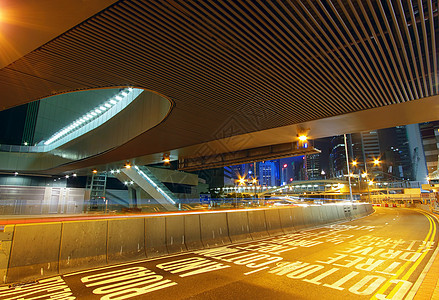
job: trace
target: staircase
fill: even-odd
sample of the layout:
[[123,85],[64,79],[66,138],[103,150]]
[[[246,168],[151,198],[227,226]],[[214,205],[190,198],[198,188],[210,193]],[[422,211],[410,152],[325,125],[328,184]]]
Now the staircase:
[[107,174],[105,173],[98,173],[94,174],[90,177],[88,177],[86,189],[90,189],[90,198],[89,209],[92,210],[99,210],[101,206],[105,205],[106,185],[107,178]]
[[177,210],[176,206],[179,202],[178,198],[146,167],[139,166],[135,166],[131,168],[125,168],[120,171],[133,181],[137,185],[141,188],[153,198],[160,204],[168,210]]

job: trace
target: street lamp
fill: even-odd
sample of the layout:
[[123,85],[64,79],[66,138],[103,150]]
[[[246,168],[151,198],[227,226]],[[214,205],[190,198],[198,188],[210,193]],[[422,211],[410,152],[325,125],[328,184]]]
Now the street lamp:
[[297,131],[298,144],[298,148],[307,148],[307,141],[308,137],[307,135],[310,129],[298,128]]
[[359,163],[357,160],[353,160],[351,163],[354,168],[358,168],[359,178],[359,189],[361,184],[360,182],[362,180],[360,179],[361,177],[365,179],[369,184],[367,184],[368,194],[368,198],[370,203],[370,186],[374,183],[371,181],[369,181],[368,177],[369,175],[367,167],[368,163],[373,163],[374,166],[379,166],[380,162],[381,163],[379,159],[373,158],[375,159],[371,162],[364,161],[364,173],[360,174],[361,173],[361,169],[359,167],[360,164]]
[[168,153],[163,153],[162,160],[164,165],[166,166],[170,165],[170,154]]
[[304,142],[307,140],[307,136],[305,135],[301,135],[297,138],[301,141]]

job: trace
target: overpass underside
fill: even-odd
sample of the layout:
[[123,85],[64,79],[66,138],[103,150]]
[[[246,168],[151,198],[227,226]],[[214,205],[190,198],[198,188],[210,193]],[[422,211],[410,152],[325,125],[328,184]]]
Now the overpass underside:
[[[439,109],[438,35],[439,27],[437,1],[341,1],[336,2],[308,1],[273,1],[255,3],[251,1],[198,2],[184,1],[130,1],[120,0],[109,6],[67,31],[58,33],[35,50],[13,61],[0,65],[1,110],[68,92],[111,87],[129,87],[146,89],[169,100],[171,108],[160,123],[94,155],[71,161],[61,160],[58,156],[41,159],[57,161],[53,164],[32,162],[34,172],[58,174],[74,170],[84,170],[93,166],[101,168],[128,160],[139,160],[138,165],[160,163],[163,153],[170,153],[171,158],[180,160],[182,169],[198,169],[203,163],[219,167],[224,160],[233,162],[241,151],[296,141],[299,128],[308,129],[309,139],[436,120]],[[28,170],[19,162],[28,155],[22,154],[4,170]],[[128,116],[121,124],[145,120]],[[68,156],[77,157],[83,153],[76,149]],[[37,9],[50,11],[42,4]],[[255,160],[251,153],[245,160]]]
[[179,169],[185,171],[191,171],[216,168],[248,163],[282,158],[320,153],[320,150],[308,145],[306,147],[300,146],[298,142],[292,142],[290,143],[286,143],[248,149],[237,151],[223,153],[219,153],[214,155],[200,156],[200,154],[195,157],[187,157],[179,159],[178,164]]

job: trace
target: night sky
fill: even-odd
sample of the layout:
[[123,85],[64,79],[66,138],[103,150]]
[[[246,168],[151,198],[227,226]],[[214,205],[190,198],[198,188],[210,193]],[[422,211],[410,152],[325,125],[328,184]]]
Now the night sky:
[[25,123],[27,105],[22,105],[4,111],[0,111],[0,144],[16,145],[20,145],[22,141],[23,131]]

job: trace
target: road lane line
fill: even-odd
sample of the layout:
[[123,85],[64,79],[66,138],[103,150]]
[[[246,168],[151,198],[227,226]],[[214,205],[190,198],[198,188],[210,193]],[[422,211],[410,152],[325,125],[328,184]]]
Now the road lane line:
[[[424,253],[422,255],[409,270],[404,276],[402,279],[404,280],[408,280],[411,275],[419,265],[423,258],[427,255],[428,251],[428,249],[426,249]],[[428,245],[431,245],[432,241],[433,243],[436,235],[436,224],[433,219],[432,219],[434,230],[433,228],[433,233],[431,236],[430,240],[430,244],[427,244],[427,248],[428,247],[429,247]]]
[[[423,254],[419,257],[407,272],[402,278],[402,280],[407,281],[412,274],[417,268],[422,261],[428,253],[427,249],[425,249]],[[430,246],[432,241],[433,243],[436,233],[436,223],[429,215],[423,214],[429,218],[433,224],[433,232],[430,238]],[[401,287],[403,283],[399,282],[395,287],[388,295],[391,299]],[[428,242],[426,246],[428,248]]]
[[266,269],[270,268],[268,267],[269,266],[258,269],[248,272],[244,273],[244,275],[247,275],[258,272],[265,269]]
[[[417,280],[408,294],[407,293],[406,299],[409,300],[413,299],[417,293],[421,285],[430,269],[434,262],[439,252],[439,247],[436,247],[436,249],[431,257],[423,270]],[[429,215],[433,217],[439,222],[439,219],[434,215]]]
[[417,280],[410,291],[406,297],[407,300],[410,300],[414,298],[427,274],[431,267],[436,257],[439,252],[439,248],[438,246],[432,256],[428,262],[426,266]]
[[[386,282],[381,287],[370,299],[381,299],[377,297],[377,295],[382,294],[389,288],[394,281],[396,279],[401,275],[408,266],[408,265],[412,263],[409,259],[401,268]],[[430,238],[433,230],[433,227],[432,222],[436,227],[434,220],[433,223],[432,220],[424,214],[422,213],[428,219],[429,223],[429,230],[425,239],[424,240],[425,244]],[[414,253],[420,253],[422,250],[422,248],[420,248]],[[418,260],[420,259],[419,257]]]
[[61,275],[64,277],[67,277],[85,273],[97,271],[124,266],[143,263],[157,260],[164,259],[191,254],[194,254],[189,252],[184,252],[182,253],[175,254],[173,255],[161,256],[153,258],[149,258],[123,263],[116,264],[108,266],[99,267],[97,268],[84,270],[66,274]]

